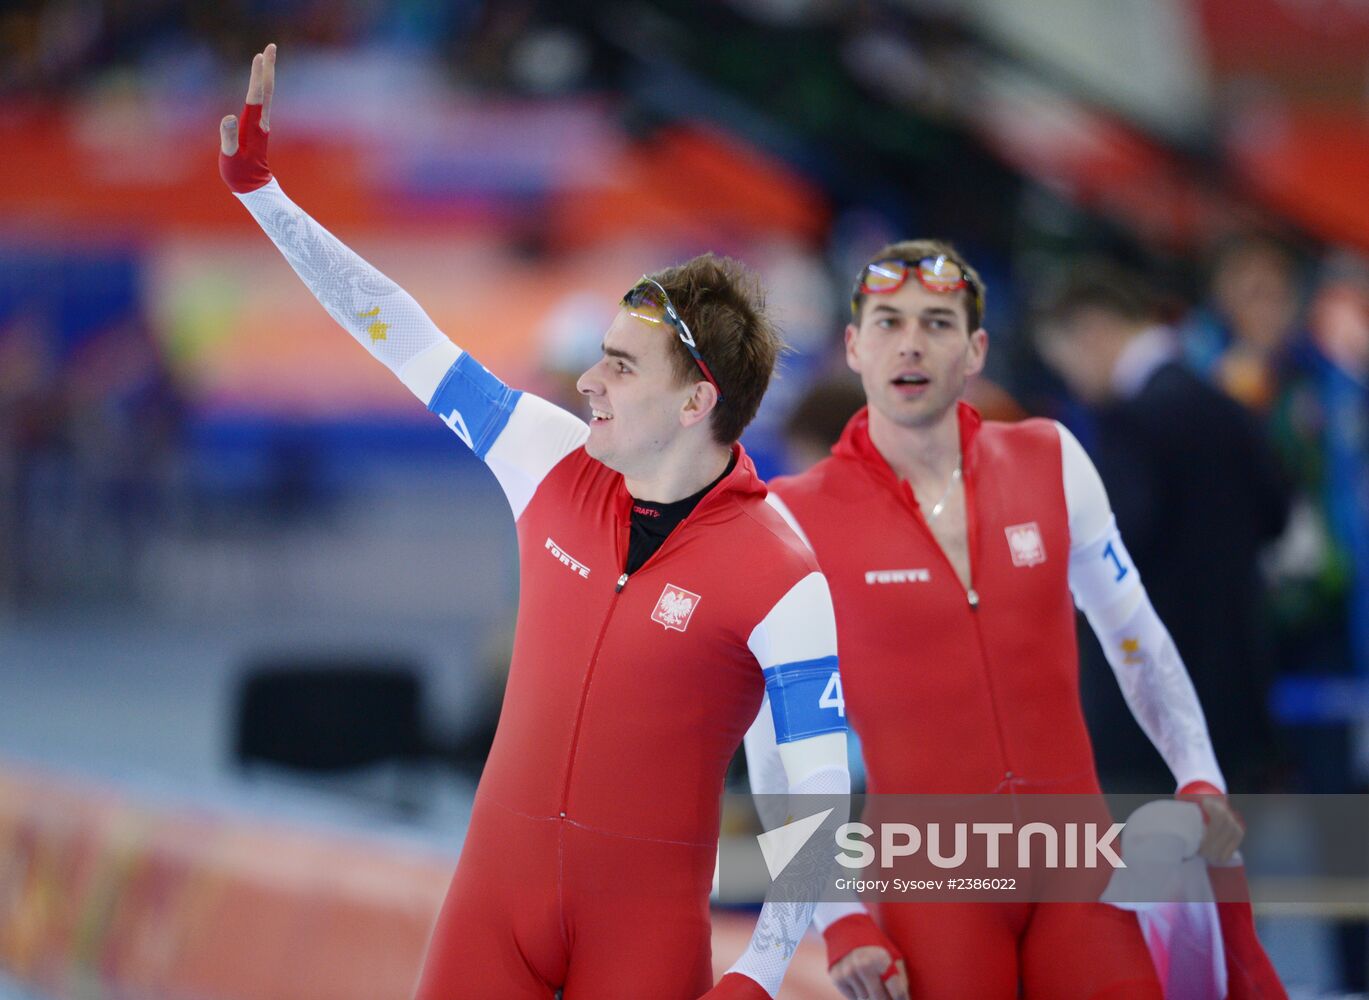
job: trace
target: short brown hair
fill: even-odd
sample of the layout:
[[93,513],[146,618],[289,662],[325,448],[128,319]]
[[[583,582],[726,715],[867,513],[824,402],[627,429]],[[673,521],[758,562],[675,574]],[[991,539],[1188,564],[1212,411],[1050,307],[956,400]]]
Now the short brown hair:
[[886,245],[863,264],[856,279],[852,295],[852,306],[854,321],[857,325],[861,321],[865,296],[860,290],[866,271],[871,264],[884,260],[897,259],[915,262],[928,258],[943,256],[961,268],[970,287],[963,290],[963,299],[966,306],[970,333],[982,326],[986,289],[982,278],[953,245],[945,241],[934,239],[917,239],[900,241]]
[[[650,275],[663,287],[695,339],[696,346],[717,381],[723,398],[709,416],[713,437],[721,444],[733,444],[756,415],[783,345],[779,332],[766,312],[762,284],[754,272],[735,259],[707,253]],[[672,336],[672,357],[678,379],[691,382],[703,376],[684,344]]]
[[1087,309],[1100,311],[1129,322],[1140,323],[1154,322],[1158,314],[1157,302],[1147,282],[1136,273],[1111,262],[1102,260],[1089,260],[1076,263],[1048,292],[1036,310],[1038,325],[1056,328],[1066,325]]

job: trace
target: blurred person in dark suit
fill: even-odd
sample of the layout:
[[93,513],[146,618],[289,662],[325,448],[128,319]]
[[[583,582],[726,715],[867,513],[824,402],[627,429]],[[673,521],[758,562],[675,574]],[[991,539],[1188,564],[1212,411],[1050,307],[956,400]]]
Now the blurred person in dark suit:
[[1251,235],[1232,240],[1217,253],[1211,275],[1208,301],[1193,311],[1182,324],[1179,334],[1187,360],[1196,370],[1241,403],[1258,412],[1268,410],[1279,392],[1280,374],[1289,351],[1301,336],[1301,310],[1298,262],[1290,250],[1271,236]]
[[[1183,365],[1176,335],[1160,323],[1149,290],[1133,275],[1100,263],[1076,269],[1049,297],[1039,316],[1037,340],[1041,354],[1090,412],[1095,427],[1085,440],[1110,495],[1119,527],[1190,672],[1232,790],[1251,791],[1263,786],[1273,762],[1273,733],[1267,704],[1274,671],[1274,648],[1263,618],[1264,596],[1258,561],[1262,548],[1280,534],[1288,516],[1289,494],[1276,458],[1250,413]],[[1127,709],[1114,684],[1104,683],[1103,656],[1087,630],[1083,630],[1082,656],[1096,666],[1082,670],[1082,690],[1103,786],[1107,791],[1152,790],[1168,779],[1163,765],[1136,727],[1126,723]]]

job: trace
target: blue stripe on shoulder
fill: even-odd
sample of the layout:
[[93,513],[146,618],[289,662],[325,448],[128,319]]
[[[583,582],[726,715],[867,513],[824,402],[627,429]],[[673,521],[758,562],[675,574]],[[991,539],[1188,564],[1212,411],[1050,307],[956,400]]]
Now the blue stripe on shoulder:
[[785,743],[821,734],[847,731],[847,726],[837,656],[827,656],[821,658],[775,665],[763,671],[778,743]]
[[468,353],[463,353],[442,379],[428,406],[482,461],[506,425],[522,392],[510,388],[485,368]]

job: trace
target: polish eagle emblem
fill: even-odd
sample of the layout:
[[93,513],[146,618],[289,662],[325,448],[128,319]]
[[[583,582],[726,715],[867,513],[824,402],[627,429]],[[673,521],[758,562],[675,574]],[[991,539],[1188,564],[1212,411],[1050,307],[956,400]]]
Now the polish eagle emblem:
[[666,628],[684,632],[701,598],[699,595],[669,583],[665,588],[652,613],[652,619]]
[[1028,567],[1044,562],[1046,558],[1041,532],[1036,521],[1007,527],[1005,530],[1014,566]]

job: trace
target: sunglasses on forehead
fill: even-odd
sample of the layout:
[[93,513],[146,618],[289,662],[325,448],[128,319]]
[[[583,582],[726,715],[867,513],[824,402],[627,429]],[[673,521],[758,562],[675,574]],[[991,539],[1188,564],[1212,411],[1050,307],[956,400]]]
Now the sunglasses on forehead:
[[[716,389],[720,404],[724,398],[719,384],[712,374],[697,348],[694,338],[686,323],[672,304],[663,286],[655,280],[646,275],[623,296],[621,304],[630,310],[634,316],[647,322],[656,323],[666,322],[671,326],[694,360],[704,378]],[[661,311],[662,317],[640,311],[643,305]]]
[[982,313],[982,296],[977,284],[972,281],[960,265],[943,254],[914,261],[897,258],[878,260],[867,265],[852,295],[852,313],[858,311],[862,296],[873,294],[888,294],[896,291],[906,283],[910,276],[915,276],[921,285],[929,291],[937,293],[948,293],[967,288],[973,297],[976,310]]

